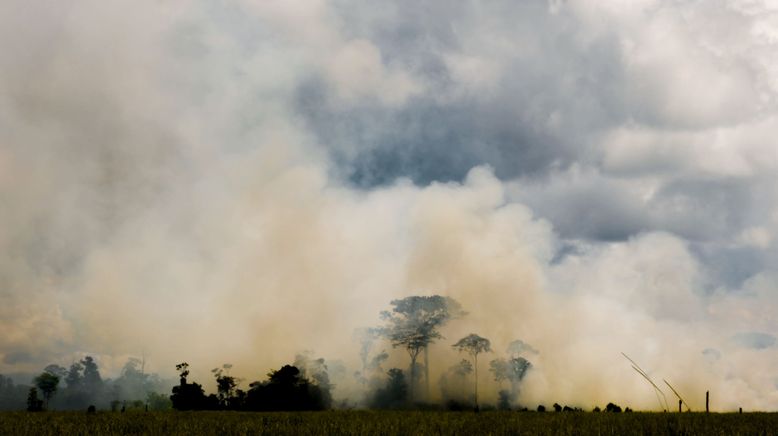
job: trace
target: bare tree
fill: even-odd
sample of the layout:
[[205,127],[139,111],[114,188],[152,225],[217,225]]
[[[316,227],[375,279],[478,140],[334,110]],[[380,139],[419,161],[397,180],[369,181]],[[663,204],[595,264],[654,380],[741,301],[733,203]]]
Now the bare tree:
[[460,352],[465,351],[473,357],[475,376],[475,407],[478,408],[478,398],[477,394],[478,392],[477,387],[478,383],[478,365],[477,360],[478,354],[485,352],[491,352],[491,345],[489,340],[478,335],[472,333],[461,339],[452,346]]

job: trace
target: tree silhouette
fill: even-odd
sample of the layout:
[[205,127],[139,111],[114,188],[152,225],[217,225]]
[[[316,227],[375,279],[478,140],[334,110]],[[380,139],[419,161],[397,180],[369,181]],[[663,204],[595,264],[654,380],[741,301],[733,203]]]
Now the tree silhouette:
[[47,372],[43,372],[38,376],[34,379],[34,383],[43,395],[45,402],[45,406],[48,410],[48,405],[50,400],[57,390],[58,385],[60,380],[58,376]]
[[34,412],[43,410],[43,401],[38,398],[38,392],[36,388],[32,387],[29,391],[27,399],[27,411]]
[[16,410],[22,408],[24,405],[25,394],[26,396],[30,387],[21,385],[15,385],[13,381],[10,377],[0,374],[0,410]]
[[85,388],[92,393],[97,393],[102,387],[103,382],[99,372],[97,364],[91,356],[85,356],[80,362],[83,367],[83,383]]
[[478,408],[478,362],[477,360],[478,354],[491,351],[490,341],[476,334],[471,333],[461,339],[452,346],[460,352],[464,351],[471,355],[474,361],[475,379],[475,407]]
[[387,371],[388,378],[384,387],[377,390],[374,394],[370,402],[370,407],[381,409],[401,409],[407,407],[408,401],[408,387],[402,369],[393,368]]
[[83,379],[82,375],[83,367],[79,362],[74,362],[70,367],[66,376],[65,375],[65,380],[68,390],[77,390],[82,387]]
[[228,409],[234,406],[232,403],[236,394],[236,389],[241,380],[229,375],[229,371],[233,366],[230,364],[225,364],[220,368],[214,368],[212,371],[216,379],[217,385],[217,396],[219,403],[222,408]]
[[176,365],[176,370],[179,371],[179,385],[172,388],[172,394],[170,398],[173,407],[177,410],[202,410],[208,408],[208,399],[205,395],[202,386],[196,383],[188,383],[187,378],[189,374],[189,367],[188,363],[184,362]]
[[50,364],[44,368],[44,372],[54,375],[60,378],[61,379],[65,378],[68,372],[69,371],[65,368],[61,366],[54,364]]
[[[410,373],[409,394],[410,400],[414,401],[414,387],[416,383],[416,377],[417,359],[422,350],[426,350],[429,345],[442,337],[438,329],[451,319],[464,315],[460,305],[452,298],[435,295],[431,296],[412,296],[389,302],[393,307],[392,311],[381,311],[381,317],[387,324],[379,331],[391,341],[393,347],[404,347],[411,358]],[[425,373],[428,373],[428,363],[425,358]],[[425,377],[428,384],[429,377]]]
[[297,367],[285,364],[280,370],[269,372],[267,381],[250,383],[251,388],[247,393],[245,402],[247,410],[264,411],[286,411],[323,410],[330,407],[329,398],[329,392],[305,378]]
[[507,380],[511,386],[511,396],[514,397],[518,394],[518,385],[532,366],[530,362],[522,357],[515,357],[508,359],[501,358],[490,361],[490,370],[494,376],[494,380],[500,383]]

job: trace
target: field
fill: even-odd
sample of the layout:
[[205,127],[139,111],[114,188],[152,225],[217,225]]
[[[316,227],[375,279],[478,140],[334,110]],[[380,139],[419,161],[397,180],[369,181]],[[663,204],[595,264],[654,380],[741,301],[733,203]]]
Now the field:
[[0,413],[0,435],[60,435],[65,434],[98,435],[140,434],[147,435],[194,435],[203,434],[236,435],[381,435],[441,434],[472,435],[481,434],[582,435],[778,435],[778,413],[711,414],[695,413],[581,413],[485,412],[480,413],[464,412],[338,411],[323,412],[281,413],[205,412],[148,412],[119,413],[101,412],[91,415],[81,412],[58,412],[42,413],[8,412]]

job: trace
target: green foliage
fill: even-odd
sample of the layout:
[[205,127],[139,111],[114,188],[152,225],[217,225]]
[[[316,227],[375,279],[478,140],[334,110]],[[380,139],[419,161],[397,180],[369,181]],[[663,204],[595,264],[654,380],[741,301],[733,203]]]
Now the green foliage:
[[46,408],[50,400],[57,390],[60,379],[57,375],[52,374],[48,372],[43,372],[33,380],[37,387],[42,393],[45,400]]

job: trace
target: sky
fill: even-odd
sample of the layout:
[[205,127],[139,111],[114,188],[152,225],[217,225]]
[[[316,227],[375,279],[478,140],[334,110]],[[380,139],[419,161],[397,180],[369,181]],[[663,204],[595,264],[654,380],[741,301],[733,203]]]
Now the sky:
[[[94,355],[106,374],[116,373],[129,356],[148,355],[149,368],[169,375],[177,362],[187,360],[197,374],[228,361],[249,378],[290,361],[302,349],[352,365],[358,357],[352,330],[379,323],[378,313],[397,297],[438,293],[458,299],[470,315],[449,325],[435,352],[440,372],[459,358],[448,344],[473,331],[491,339],[496,358],[517,338],[539,350],[522,389],[522,402],[565,402],[587,407],[613,400],[642,409],[658,408],[654,392],[621,355],[626,352],[657,381],[667,378],[698,411],[709,389],[714,410],[778,410],[778,143],[778,3],[774,0],[426,0],[112,1],[7,0],[0,3],[0,373],[32,372],[88,354]],[[406,365],[402,349],[393,351],[395,365]]]

